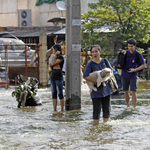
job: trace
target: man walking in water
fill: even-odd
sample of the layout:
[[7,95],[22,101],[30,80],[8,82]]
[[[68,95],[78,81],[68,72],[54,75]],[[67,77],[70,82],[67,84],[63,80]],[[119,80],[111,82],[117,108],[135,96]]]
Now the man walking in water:
[[[126,53],[126,60],[124,68],[122,69],[122,73],[121,75],[122,79],[123,89],[125,92],[125,96],[127,107],[129,107],[130,93],[131,90],[132,98],[132,103],[134,108],[136,107],[137,101],[137,97],[136,93],[137,89],[137,83],[138,71],[146,67],[146,64],[142,55],[143,54],[141,54],[135,49],[136,44],[136,40],[132,38],[130,39],[127,40],[128,51],[124,50],[124,53]],[[137,63],[135,57],[137,52],[138,53],[139,53],[139,55],[138,59],[139,59]],[[141,65],[138,68],[138,63],[139,61]]]

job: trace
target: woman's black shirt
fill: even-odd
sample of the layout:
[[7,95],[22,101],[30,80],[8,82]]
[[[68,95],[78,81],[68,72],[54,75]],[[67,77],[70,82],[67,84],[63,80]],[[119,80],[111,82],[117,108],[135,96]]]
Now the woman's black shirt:
[[53,69],[53,66],[52,69],[51,79],[54,80],[63,80],[62,67],[63,69],[64,59],[62,55],[58,56],[57,60],[58,59],[63,60],[58,64],[60,65],[60,69]]

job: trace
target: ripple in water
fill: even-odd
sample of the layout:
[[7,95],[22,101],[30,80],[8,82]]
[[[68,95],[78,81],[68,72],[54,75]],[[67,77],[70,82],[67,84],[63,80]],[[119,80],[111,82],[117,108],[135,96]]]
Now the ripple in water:
[[[138,83],[138,99],[137,108],[135,109],[132,108],[132,101],[130,109],[126,109],[126,104],[124,99],[124,95],[112,96],[112,100],[110,121],[106,123],[102,123],[102,115],[101,113],[100,123],[94,123],[92,120],[92,102],[90,98],[89,91],[88,87],[84,83],[81,87],[82,92],[81,101],[81,110],[75,111],[69,111],[63,112],[63,115],[55,115],[53,112],[53,108],[51,96],[50,88],[43,89],[39,89],[38,92],[39,97],[42,98],[43,104],[42,106],[34,107],[29,107],[18,109],[17,104],[15,98],[11,98],[11,93],[14,89],[14,87],[10,87],[8,90],[4,89],[0,89],[0,122],[1,120],[0,129],[1,133],[0,140],[0,149],[22,149],[26,150],[33,149],[67,149],[73,150],[77,149],[86,150],[99,150],[97,149],[119,150],[150,149],[150,141],[149,143],[150,135],[150,107],[149,92],[147,90],[150,82],[144,81]],[[58,108],[60,108],[59,100],[58,102]]]

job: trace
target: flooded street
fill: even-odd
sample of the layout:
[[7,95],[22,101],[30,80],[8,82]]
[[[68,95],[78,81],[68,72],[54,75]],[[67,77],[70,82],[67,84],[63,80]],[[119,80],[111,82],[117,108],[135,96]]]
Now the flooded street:
[[[11,97],[11,94],[15,87],[11,87],[8,89],[1,88],[0,91],[0,144],[0,150],[51,150],[59,149],[72,150],[135,150],[150,150],[150,85],[150,81],[138,81],[138,89],[137,93],[138,101],[136,109],[133,109],[132,102],[130,108],[126,110],[126,105],[124,95],[113,95],[112,98],[111,112],[110,121],[106,123],[102,123],[102,116],[99,124],[94,124],[92,120],[92,102],[89,95],[88,89],[86,85],[82,85],[81,107],[81,111],[70,111],[64,112],[64,115],[53,115],[53,109],[50,88],[40,89],[38,91],[38,95],[41,99],[43,103],[43,106],[21,108],[17,109],[17,102],[14,97]],[[58,102],[58,110],[60,110],[59,100]]]

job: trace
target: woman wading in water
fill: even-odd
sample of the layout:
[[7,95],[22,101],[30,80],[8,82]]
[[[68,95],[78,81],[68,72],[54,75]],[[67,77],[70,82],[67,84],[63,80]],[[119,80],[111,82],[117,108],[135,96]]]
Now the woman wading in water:
[[[112,91],[110,86],[108,82],[107,80],[106,85],[107,86],[103,86],[102,83],[98,88],[95,84],[96,89],[97,87],[97,91],[92,90],[91,97],[93,104],[93,120],[99,122],[101,109],[102,107],[103,115],[103,121],[106,122],[109,120],[110,114],[111,104],[110,99],[111,99],[110,95],[112,94]],[[108,65],[109,65],[109,68],[111,68],[111,66],[108,60],[103,58],[100,57],[101,51],[101,49],[99,45],[93,45],[90,50],[92,55],[92,59],[86,66],[83,76],[84,79],[90,82],[94,82],[95,83],[95,80],[91,79],[89,75],[91,72],[101,70],[107,67],[106,63],[105,65],[105,60],[106,60]]]
[[52,95],[53,103],[53,107],[54,111],[57,111],[57,93],[60,100],[61,110],[62,111],[64,111],[64,103],[63,86],[63,77],[62,70],[64,62],[64,59],[62,55],[61,46],[59,44],[55,44],[53,47],[53,54],[55,54],[53,58],[51,63],[48,65],[50,66],[52,70],[51,77],[50,82],[51,80],[51,87]]

